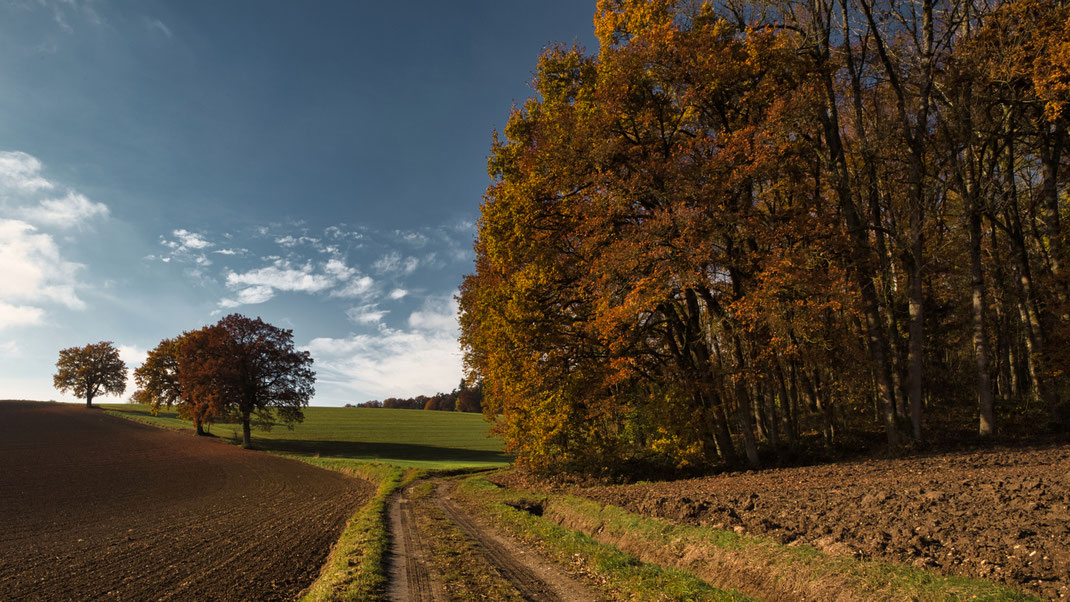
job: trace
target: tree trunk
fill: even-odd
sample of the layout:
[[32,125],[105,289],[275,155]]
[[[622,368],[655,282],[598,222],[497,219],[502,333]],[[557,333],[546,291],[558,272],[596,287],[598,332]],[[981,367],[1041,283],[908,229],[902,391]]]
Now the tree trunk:
[[746,388],[741,379],[737,378],[737,382],[735,388],[737,408],[737,415],[739,420],[744,442],[744,447],[749,467],[756,468],[760,466],[760,459],[758,454],[756,441],[754,433],[754,429],[749,408],[749,401],[747,398]]
[[86,407],[88,408],[92,408],[92,402],[93,396],[90,392],[86,397]]
[[833,169],[837,200],[853,244],[853,254],[850,273],[861,295],[869,353],[874,366],[885,431],[889,445],[898,446],[899,434],[895,423],[894,396],[887,353],[887,342],[878,306],[872,251],[865,226],[861,220],[851,195],[851,186],[840,134],[836,93],[831,74],[827,72],[822,75],[825,90],[826,114],[820,115],[825,139]]
[[986,334],[985,305],[985,286],[981,255],[982,245],[981,213],[975,194],[971,194],[971,206],[969,214],[969,236],[972,285],[972,301],[973,343],[979,407],[979,435],[987,437],[994,433],[994,415],[991,379],[989,368],[989,350]]
[[912,260],[909,290],[909,316],[910,314],[908,357],[908,375],[912,434],[915,441],[922,441],[922,413],[924,365],[924,296],[921,260],[922,240],[919,232],[911,234],[915,237],[912,246]]
[[244,413],[242,417],[243,439],[242,447],[246,449],[251,449],[252,447],[251,440],[250,413]]
[[[1059,208],[1058,182],[1059,168],[1062,155],[1064,133],[1060,124],[1050,126],[1042,125],[1043,130],[1040,156],[1042,163],[1041,173],[1042,177],[1041,194],[1042,219],[1044,226],[1044,232],[1053,273],[1058,281],[1063,272],[1066,256],[1065,246],[1067,242],[1063,239]],[[1058,283],[1060,297],[1065,298],[1064,281]]]
[[196,436],[205,436],[206,434],[203,428],[203,423],[198,420],[195,422]]

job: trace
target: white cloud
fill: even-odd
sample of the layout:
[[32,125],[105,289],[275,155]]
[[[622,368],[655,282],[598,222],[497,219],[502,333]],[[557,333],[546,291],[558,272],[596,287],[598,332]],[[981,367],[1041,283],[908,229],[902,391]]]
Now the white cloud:
[[0,207],[5,213],[36,225],[66,228],[83,224],[90,219],[108,216],[109,210],[105,204],[94,202],[75,190],[67,189],[59,197],[55,191],[60,187],[42,174],[43,167],[41,162],[33,156],[21,151],[0,151]]
[[[224,298],[219,303],[220,307],[231,308],[246,304],[264,303],[274,297],[276,291],[318,293],[333,288],[345,279],[355,274],[356,270],[349,268],[339,260],[332,260],[323,266],[323,272],[317,272],[311,262],[296,267],[288,261],[277,257],[271,265],[239,273],[231,271],[226,274],[226,287],[238,291],[235,298]],[[348,289],[370,288],[371,282],[364,283],[365,278],[351,280],[345,289],[332,292],[332,296],[341,296]]]
[[364,297],[372,291],[375,282],[370,276],[363,276],[358,278],[354,278],[341,288],[332,292],[331,297],[353,298]]
[[410,274],[418,268],[419,264],[419,260],[414,257],[403,257],[396,252],[390,252],[374,262],[372,268],[381,273],[399,273]]
[[24,208],[19,212],[20,216],[31,222],[65,228],[81,224],[95,217],[106,217],[109,212],[107,205],[91,201],[83,195],[69,190],[67,195],[61,198],[42,200],[37,206]]
[[128,345],[119,345],[117,348],[121,359],[129,366],[138,365],[142,364],[147,358],[147,351],[136,346]]
[[0,186],[6,188],[24,192],[37,192],[54,189],[55,185],[40,174],[42,166],[39,160],[29,154],[19,151],[0,151]]
[[319,243],[319,239],[306,236],[295,237],[291,235],[284,236],[275,238],[275,243],[287,248],[292,248],[298,245],[310,245],[315,246]]
[[421,247],[425,245],[429,242],[428,236],[422,233],[413,231],[404,231],[396,230],[395,235],[401,240],[416,247]]
[[182,229],[175,229],[172,233],[178,240],[178,246],[173,248],[181,249],[201,250],[215,245],[207,240],[201,234]]
[[324,267],[324,271],[341,281],[347,280],[358,273],[356,269],[348,267],[343,260],[334,258],[329,260]]
[[389,312],[385,310],[379,310],[377,304],[368,304],[349,308],[346,312],[347,317],[352,321],[358,324],[369,324],[381,322],[383,318]]
[[171,39],[174,37],[173,33],[169,27],[159,19],[146,19],[146,27],[151,31],[156,31],[164,35],[166,38]]
[[276,260],[273,265],[256,269],[243,273],[228,272],[226,279],[227,286],[231,288],[239,288],[243,286],[264,286],[283,291],[318,292],[329,288],[335,284],[334,279],[327,275],[314,273],[311,263],[298,267],[293,267],[287,260]]
[[16,357],[22,354],[15,341],[7,341],[0,344],[0,357]]
[[274,297],[274,290],[269,286],[258,285],[243,289],[238,291],[236,299],[225,298],[219,302],[220,306],[226,308],[232,308],[248,304],[257,304],[265,302]]
[[248,250],[244,248],[226,248],[224,249],[220,249],[213,251],[213,253],[228,256],[234,256],[248,254]]
[[389,294],[389,298],[392,300],[398,300],[403,298],[408,295],[408,291],[404,289],[398,288],[394,288]]
[[0,330],[13,326],[20,326],[31,325],[40,323],[44,315],[44,310],[37,307],[22,305],[11,305],[0,301]]
[[410,328],[421,331],[432,331],[456,335],[459,328],[458,321],[458,304],[455,299],[429,298],[422,310],[413,312],[409,317],[408,322]]
[[83,309],[85,304],[78,298],[75,290],[78,286],[75,276],[82,265],[63,260],[55,242],[50,235],[39,233],[33,225],[20,220],[0,219],[0,283],[0,302],[58,303],[72,309]]
[[354,395],[382,398],[393,396],[405,397],[451,390],[462,375],[462,356],[456,336],[438,332],[401,331],[382,327],[378,333],[371,335],[355,335],[345,338],[314,338],[307,347],[314,357],[321,382],[334,384]]
[[344,239],[359,240],[363,238],[364,234],[360,232],[345,230],[346,225],[343,224],[328,226],[324,231],[325,236],[333,240],[342,240]]
[[117,348],[120,358],[125,363],[127,374],[127,392],[131,393],[138,387],[134,378],[134,370],[139,366],[144,363],[147,358],[147,351],[136,346],[130,345],[119,345]]

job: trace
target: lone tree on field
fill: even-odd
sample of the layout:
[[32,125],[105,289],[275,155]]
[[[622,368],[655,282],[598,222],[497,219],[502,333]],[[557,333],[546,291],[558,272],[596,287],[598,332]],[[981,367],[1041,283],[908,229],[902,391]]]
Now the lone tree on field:
[[311,367],[313,361],[308,351],[297,351],[293,344],[292,331],[276,327],[258,318],[254,320],[238,314],[232,314],[222,319],[219,323],[188,334],[179,349],[178,379],[183,395],[187,396],[195,413],[203,410],[207,416],[225,415],[240,419],[243,429],[243,447],[251,447],[251,421],[254,415],[266,429],[278,420],[290,426],[303,420],[301,408],[306,406],[314,393],[315,374]]
[[110,341],[103,341],[95,344],[89,344],[84,347],[73,347],[61,350],[57,364],[57,372],[54,376],[54,387],[65,393],[69,391],[79,398],[85,398],[87,407],[92,407],[92,399],[101,394],[121,395],[125,391],[126,383],[126,368],[117,350]]

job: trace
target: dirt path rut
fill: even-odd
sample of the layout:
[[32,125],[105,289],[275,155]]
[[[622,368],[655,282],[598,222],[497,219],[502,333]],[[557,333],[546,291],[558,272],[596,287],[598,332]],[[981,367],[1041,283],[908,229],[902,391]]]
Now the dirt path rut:
[[[392,549],[393,560],[390,569],[390,599],[435,601],[455,599],[472,595],[470,590],[463,596],[451,594],[447,575],[457,573],[439,565],[442,558],[453,553],[478,555],[480,562],[492,573],[496,570],[504,581],[515,590],[509,593],[509,598],[536,601],[587,602],[601,599],[584,584],[568,575],[562,568],[544,559],[534,550],[503,535],[481,518],[472,514],[450,496],[455,483],[444,479],[434,479],[430,493],[421,497],[412,495],[415,484],[398,493],[390,507],[390,523],[393,536]],[[419,525],[432,521],[431,514],[440,516],[440,521],[459,531],[467,546],[463,551],[455,547],[444,554],[441,549],[433,550],[434,543],[421,532]],[[489,588],[484,595],[489,598],[501,597],[500,589],[496,597]]]
[[408,497],[405,490],[394,497],[389,507],[389,519],[392,538],[391,552],[393,560],[390,565],[389,576],[390,584],[390,599],[396,601],[432,601],[441,600],[446,597],[441,595],[436,597],[428,569],[430,562],[430,552],[418,536],[412,502]]

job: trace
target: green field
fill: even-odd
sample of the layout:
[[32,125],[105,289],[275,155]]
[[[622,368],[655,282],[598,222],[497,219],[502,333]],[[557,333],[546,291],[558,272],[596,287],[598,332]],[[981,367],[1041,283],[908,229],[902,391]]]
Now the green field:
[[[437,411],[364,408],[308,407],[304,411],[305,419],[292,430],[280,425],[266,431],[253,427],[253,444],[257,449],[278,453],[385,463],[408,467],[447,469],[501,466],[512,460],[502,452],[502,442],[489,434],[489,424],[478,414]],[[124,404],[101,404],[111,414],[162,426],[192,430],[192,424],[178,418],[174,411],[162,411],[154,417],[146,405]],[[211,426],[211,434],[227,440],[240,441],[241,425],[234,423],[218,423]]]

